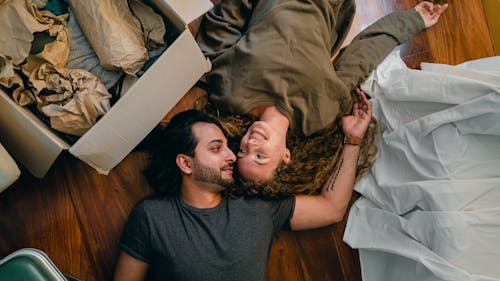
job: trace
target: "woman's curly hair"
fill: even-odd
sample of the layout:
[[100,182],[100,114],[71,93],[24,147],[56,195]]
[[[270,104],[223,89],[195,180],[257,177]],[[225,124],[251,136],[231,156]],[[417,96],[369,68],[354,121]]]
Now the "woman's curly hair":
[[[287,164],[282,163],[276,170],[272,180],[260,183],[246,181],[236,175],[237,184],[229,192],[236,196],[246,195],[270,198],[295,194],[316,194],[320,192],[324,184],[333,170],[338,160],[343,144],[343,135],[340,124],[340,117],[328,128],[308,137],[300,136],[290,131],[287,136],[287,145],[291,152],[292,161]],[[247,116],[231,115],[222,113],[207,103],[206,109],[209,114],[221,124],[228,138],[232,150],[236,152],[239,148],[239,143],[246,130],[255,120]],[[378,128],[378,122],[372,117],[368,130],[363,141],[358,162],[356,182],[373,166],[378,149],[375,143],[375,138]]]

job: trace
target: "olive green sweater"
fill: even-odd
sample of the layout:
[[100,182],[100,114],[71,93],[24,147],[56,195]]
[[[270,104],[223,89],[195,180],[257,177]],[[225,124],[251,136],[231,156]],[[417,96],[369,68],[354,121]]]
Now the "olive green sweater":
[[291,129],[308,136],[328,126],[340,115],[347,114],[351,111],[352,103],[351,93],[394,48],[424,28],[424,22],[416,10],[396,12],[384,17],[362,31],[349,46],[343,49],[333,66],[329,58],[339,49],[348,32],[355,13],[355,0],[239,0],[223,1],[207,13],[201,26],[197,41],[204,52],[211,60],[213,69],[202,78],[206,83],[210,101],[217,107],[229,113],[238,114],[246,114],[255,107],[273,105],[289,118]]

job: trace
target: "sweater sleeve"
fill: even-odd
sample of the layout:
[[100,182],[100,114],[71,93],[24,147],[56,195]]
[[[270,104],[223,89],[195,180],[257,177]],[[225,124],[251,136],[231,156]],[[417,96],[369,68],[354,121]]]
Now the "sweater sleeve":
[[211,59],[213,59],[232,46],[241,38],[247,28],[248,22],[253,11],[253,4],[254,0],[226,0],[215,6],[210,11],[206,13],[197,36],[196,40],[204,54]]
[[345,83],[348,89],[352,90],[365,80],[370,74],[385,58],[396,46],[404,42],[425,28],[424,21],[416,9],[411,9],[407,11],[394,12],[382,18],[362,31],[353,40],[347,47],[343,49],[334,64],[334,68],[340,80]]

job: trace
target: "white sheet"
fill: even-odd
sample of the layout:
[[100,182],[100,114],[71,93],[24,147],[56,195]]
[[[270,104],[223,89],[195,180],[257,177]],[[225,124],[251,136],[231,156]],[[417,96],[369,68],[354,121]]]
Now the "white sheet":
[[351,208],[343,240],[354,248],[359,248],[363,281],[452,280],[500,280],[500,56],[473,61],[456,66],[422,63],[422,70],[408,69],[400,58],[399,51],[394,51],[376,70],[362,88],[373,97],[374,113],[383,132],[377,139],[379,150],[378,159],[372,170],[357,184],[356,190],[363,195]]

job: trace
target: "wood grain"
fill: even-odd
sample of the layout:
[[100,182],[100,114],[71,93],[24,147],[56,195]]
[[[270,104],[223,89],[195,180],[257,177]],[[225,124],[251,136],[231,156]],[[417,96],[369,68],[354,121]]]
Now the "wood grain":
[[[133,150],[108,176],[100,175],[84,163],[65,153],[59,157],[43,180],[36,179],[23,170],[19,180],[0,195],[0,258],[22,247],[33,247],[45,251],[62,271],[83,280],[96,281],[109,280],[112,275],[117,255],[119,238],[125,221],[132,207],[138,202],[152,193],[141,172],[147,161],[147,156],[142,152]],[[342,241],[347,215],[343,222],[326,228],[300,232],[281,232],[276,239],[270,253],[268,280],[306,281],[361,280],[358,253]],[[474,59],[493,56],[493,47],[486,22],[481,0],[449,0],[450,7],[436,26],[420,34],[402,46],[402,54],[405,62],[412,68],[419,68],[421,62],[433,62],[455,64]],[[357,14],[349,38],[380,17],[392,11],[413,7],[418,1],[414,0],[357,0]],[[200,92],[190,91],[166,117],[167,121],[175,112],[199,106]]]

